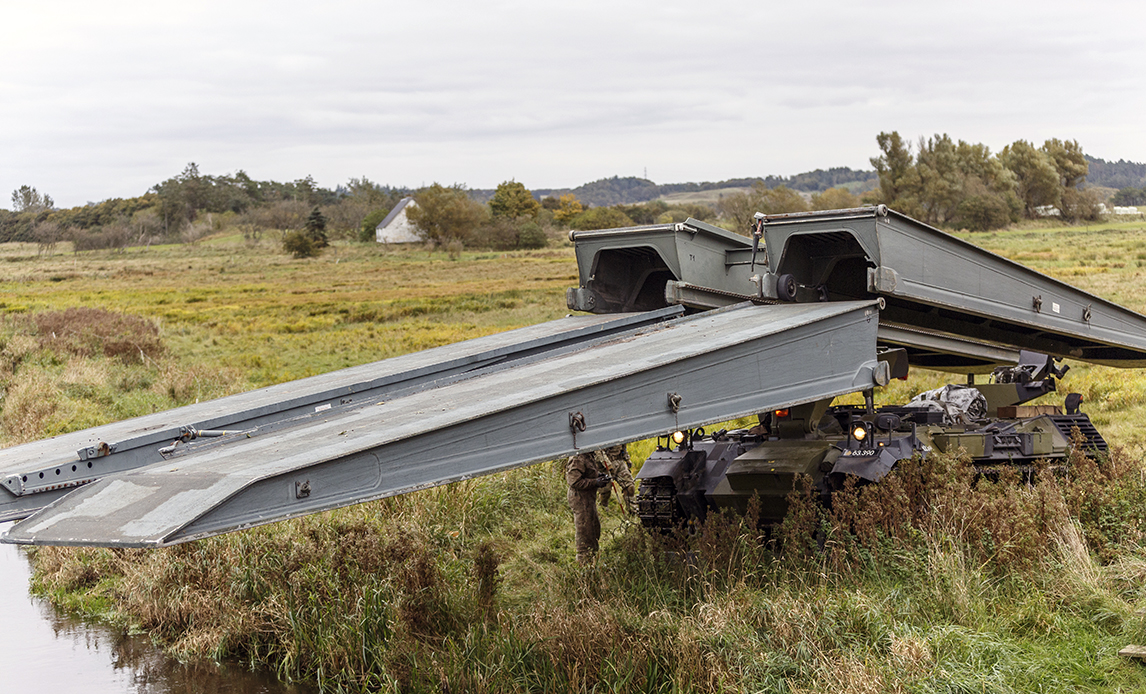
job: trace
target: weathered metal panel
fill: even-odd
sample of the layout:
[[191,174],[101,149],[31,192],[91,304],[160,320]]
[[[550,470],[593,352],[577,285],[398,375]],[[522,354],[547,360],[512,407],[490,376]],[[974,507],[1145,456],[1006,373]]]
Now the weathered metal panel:
[[[106,478],[78,490],[10,529],[4,542],[155,547],[486,474],[568,454],[868,388],[886,377],[885,367],[874,359],[878,316],[874,302],[837,302],[828,304],[730,307],[683,319],[561,355],[361,408],[328,414],[306,424]],[[574,415],[584,419],[583,432],[569,426]],[[676,411],[670,404],[672,394],[681,397]]]
[[[366,405],[372,402],[516,364],[679,316],[683,310],[674,307],[649,313],[570,317],[231,396],[123,421],[0,450],[0,521],[22,518],[81,485],[110,474],[164,461],[160,449],[179,437],[184,426],[201,430],[234,430],[241,436],[263,433],[288,421]],[[236,436],[228,436],[206,445],[228,445]]]

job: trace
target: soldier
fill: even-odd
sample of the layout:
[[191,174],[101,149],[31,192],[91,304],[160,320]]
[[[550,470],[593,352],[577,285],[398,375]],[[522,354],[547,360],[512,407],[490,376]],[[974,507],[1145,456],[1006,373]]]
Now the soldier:
[[608,467],[608,458],[601,450],[572,456],[568,461],[566,467],[566,479],[568,486],[567,498],[574,515],[575,531],[575,545],[578,563],[585,564],[591,561],[599,548],[600,524],[596,506],[597,491],[611,484],[611,479],[607,473]]
[[[604,449],[608,464],[608,473],[620,488],[623,498],[623,504],[627,515],[635,512],[635,483],[630,470],[630,457],[625,444]],[[600,489],[599,496],[599,502],[602,507],[606,507],[611,498],[612,483]]]

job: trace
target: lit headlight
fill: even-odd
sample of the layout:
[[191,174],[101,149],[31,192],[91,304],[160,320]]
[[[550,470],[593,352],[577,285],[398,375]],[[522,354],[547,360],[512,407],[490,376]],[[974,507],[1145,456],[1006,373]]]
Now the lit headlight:
[[853,427],[851,433],[852,437],[858,442],[862,442],[866,437],[868,433],[866,428],[862,425],[857,425]]
[[671,438],[675,444],[679,445],[683,443],[686,437],[685,432],[681,431],[677,431],[672,434]]

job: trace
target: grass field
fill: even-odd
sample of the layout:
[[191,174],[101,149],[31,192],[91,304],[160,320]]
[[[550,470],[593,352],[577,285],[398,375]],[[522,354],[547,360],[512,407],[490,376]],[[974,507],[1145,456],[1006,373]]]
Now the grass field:
[[[1085,408],[1122,452],[1098,466],[1080,460],[1075,477],[1029,488],[1015,480],[975,484],[960,461],[937,458],[828,515],[805,504],[779,532],[789,550],[784,553],[739,519],[717,519],[697,538],[651,538],[612,509],[605,511],[602,561],[587,570],[576,566],[560,464],[552,463],[159,551],[38,550],[36,588],[67,608],[150,632],[180,656],[237,659],[337,691],[916,691],[920,692],[1131,691],[1146,689],[1146,672],[1115,654],[1125,643],[1146,642],[1146,483],[1143,470],[1146,373],[1075,365],[1063,388],[1084,393]],[[248,246],[238,237],[220,237],[197,244],[113,253],[37,255],[35,246],[0,245],[0,434],[5,445],[564,316],[564,289],[577,283],[571,247],[527,252],[445,254],[346,244],[308,261],[291,260],[272,245]],[[1146,310],[1146,249],[1141,222],[1080,229],[1050,227],[966,236],[970,241],[1141,312]],[[77,306],[142,317],[144,324],[78,318],[66,338],[64,311]],[[922,370],[879,398],[890,402],[948,379]],[[652,449],[648,442],[635,445],[638,461]],[[801,551],[819,536],[826,548]]]
[[733,194],[750,192],[753,188],[747,187],[732,187],[701,191],[670,193],[659,198],[671,205],[676,204],[702,204],[713,205],[719,202],[724,196]]

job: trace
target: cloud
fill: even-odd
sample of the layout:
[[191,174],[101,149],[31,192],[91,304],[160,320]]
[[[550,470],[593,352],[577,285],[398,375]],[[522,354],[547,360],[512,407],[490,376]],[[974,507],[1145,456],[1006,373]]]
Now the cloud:
[[562,4],[445,1],[418,3],[332,2],[49,2],[10,8],[0,32],[0,65],[19,66],[0,74],[0,153],[0,192],[28,183],[52,194],[60,205],[137,194],[194,161],[211,174],[245,169],[254,177],[289,180],[309,174],[331,187],[355,175],[408,186],[432,179],[488,187],[513,176],[535,187],[576,185],[593,177],[648,172],[660,182],[793,172],[836,165],[867,166],[878,131],[896,129],[909,138],[941,132],[998,148],[1016,139],[1076,138],[1094,155],[1146,160],[1146,146],[1137,123],[1144,106],[1141,71],[1146,49],[1135,33],[1145,11],[1130,3],[1079,5],[1053,2],[967,3],[942,7],[900,2],[770,4],[617,1]]

